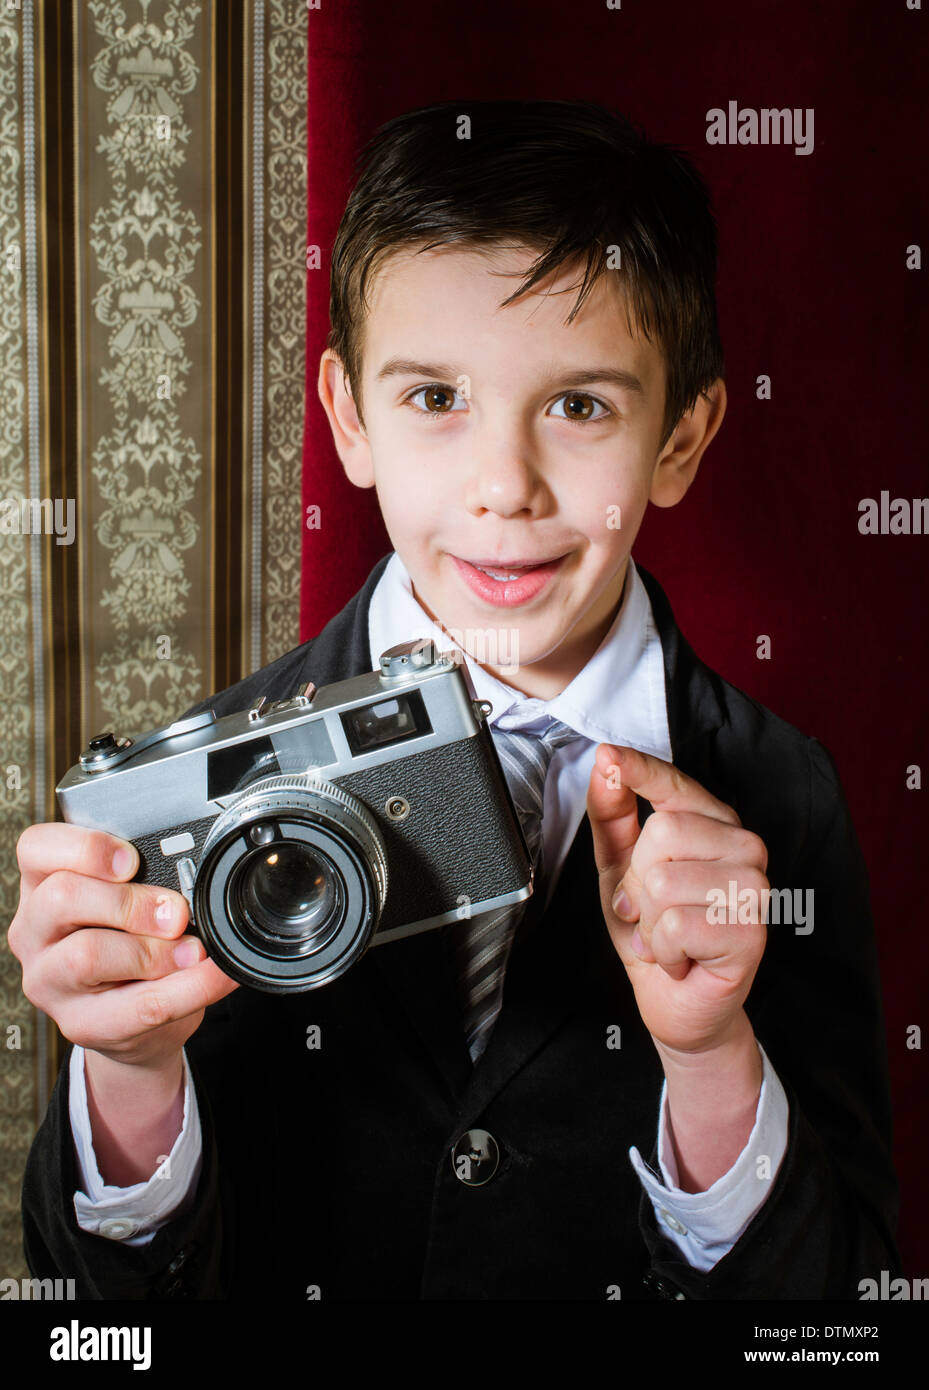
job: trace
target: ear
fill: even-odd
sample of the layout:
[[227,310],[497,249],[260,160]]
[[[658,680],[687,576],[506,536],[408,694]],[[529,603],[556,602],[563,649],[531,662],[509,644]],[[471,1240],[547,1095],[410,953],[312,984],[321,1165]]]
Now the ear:
[[683,416],[656,461],[650,492],[650,501],[659,507],[671,507],[681,500],[693,481],[705,450],[721,425],[727,405],[727,395],[724,381],[719,377],[703,396],[699,396],[692,410]]
[[367,488],[374,486],[375,480],[370,446],[365,429],[360,420],[341,359],[331,349],[326,349],[321,355],[317,387],[319,397],[328,418],[336,450],[348,478],[356,487]]

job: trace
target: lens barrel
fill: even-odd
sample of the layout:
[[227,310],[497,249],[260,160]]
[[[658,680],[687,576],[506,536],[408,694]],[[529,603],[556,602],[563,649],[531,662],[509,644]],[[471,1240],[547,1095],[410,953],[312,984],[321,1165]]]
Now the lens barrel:
[[310,774],[269,777],[251,786],[215,821],[204,844],[193,892],[195,925],[208,952],[224,972],[242,984],[271,993],[302,992],[338,979],[364,953],[380,918],[387,892],[387,856],[378,827],[364,804],[337,785]]

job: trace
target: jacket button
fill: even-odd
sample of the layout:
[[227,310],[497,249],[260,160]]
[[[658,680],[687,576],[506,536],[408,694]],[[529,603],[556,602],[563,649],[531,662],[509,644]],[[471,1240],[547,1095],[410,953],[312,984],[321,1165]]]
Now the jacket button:
[[478,1186],[486,1184],[496,1173],[499,1163],[499,1148],[493,1136],[484,1129],[474,1129],[467,1132],[456,1142],[451,1155],[453,1169],[457,1178],[464,1184],[470,1186]]
[[643,1284],[655,1297],[675,1301],[685,1300],[685,1295],[669,1281],[659,1276],[650,1269],[643,1278]]

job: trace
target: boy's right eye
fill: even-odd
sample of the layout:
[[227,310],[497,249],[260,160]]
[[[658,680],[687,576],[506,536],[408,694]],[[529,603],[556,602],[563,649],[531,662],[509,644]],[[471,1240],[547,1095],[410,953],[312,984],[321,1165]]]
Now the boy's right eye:
[[[433,383],[426,386],[419,388],[406,398],[405,404],[413,404],[417,397],[424,396],[424,407],[416,407],[417,412],[434,416],[453,412],[454,407],[453,403],[457,394],[453,388],[437,383]],[[460,408],[465,408],[465,403],[462,397]]]

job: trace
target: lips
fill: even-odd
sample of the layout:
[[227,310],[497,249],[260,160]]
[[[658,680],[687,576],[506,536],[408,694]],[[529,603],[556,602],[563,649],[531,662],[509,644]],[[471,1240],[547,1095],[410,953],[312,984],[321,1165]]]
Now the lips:
[[527,603],[540,594],[560,567],[566,557],[562,555],[551,559],[528,559],[521,557],[510,560],[489,558],[467,560],[452,556],[458,571],[472,593],[494,606],[513,607]]

